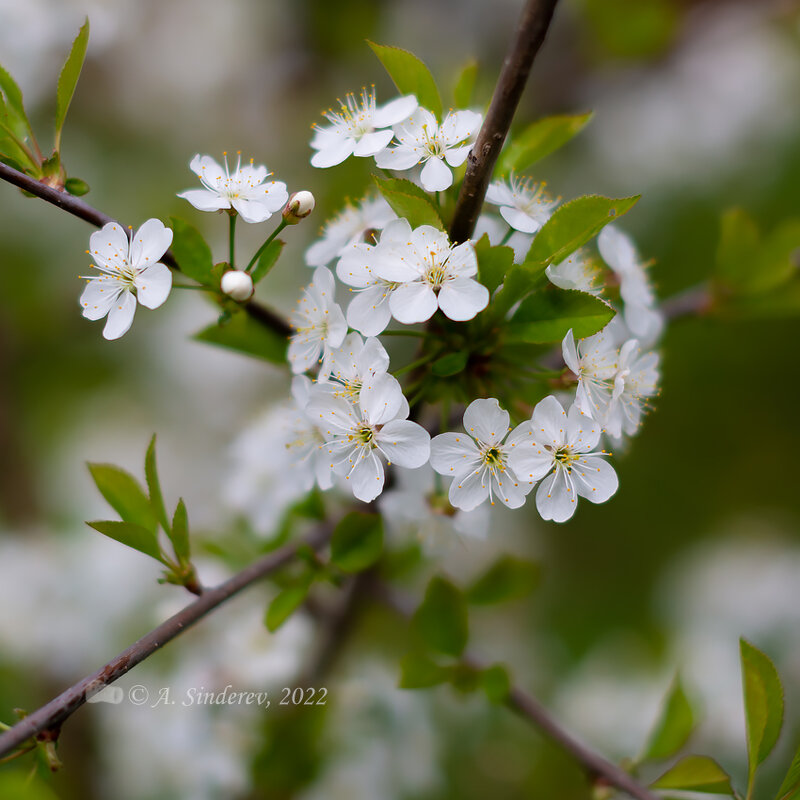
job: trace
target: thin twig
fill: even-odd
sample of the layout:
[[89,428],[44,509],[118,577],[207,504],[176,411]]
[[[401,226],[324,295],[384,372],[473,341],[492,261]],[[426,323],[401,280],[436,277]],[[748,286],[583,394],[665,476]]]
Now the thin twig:
[[[99,228],[110,222],[116,222],[113,218],[87,204],[82,200],[64,191],[58,190],[24,174],[5,164],[0,161],[0,178],[41,199]],[[280,316],[271,310],[251,300],[245,306],[245,310],[251,317],[282,336],[290,335],[292,330],[288,323]],[[180,268],[171,251],[167,251],[161,261],[179,272]]]
[[552,19],[557,0],[527,0],[517,28],[515,37],[508,52],[485,119],[467,160],[467,170],[460,191],[450,229],[450,239],[455,242],[464,242],[472,236],[484,199],[493,169],[508,132],[525,86],[534,60],[543,42]]
[[87,701],[87,692],[95,693],[103,687],[112,683],[157,651],[207,614],[244,589],[281,568],[291,561],[301,548],[321,549],[328,543],[333,527],[326,523],[298,544],[288,545],[263,557],[218,586],[204,590],[199,598],[140,639],[102,667],[66,690],[48,703],[24,718],[0,736],[0,757],[10,753],[31,738],[49,734],[52,738],[56,738],[63,722]]

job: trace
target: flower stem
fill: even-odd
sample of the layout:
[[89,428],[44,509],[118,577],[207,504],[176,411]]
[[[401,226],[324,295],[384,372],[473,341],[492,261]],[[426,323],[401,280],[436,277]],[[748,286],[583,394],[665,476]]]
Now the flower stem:
[[500,243],[501,246],[506,245],[515,232],[516,231],[512,228],[510,226],[508,231],[503,238]]
[[436,353],[430,353],[393,372],[394,376],[396,377],[405,373],[413,370],[427,363],[436,356],[438,356],[438,352]]
[[182,289],[202,291],[212,292],[216,293],[216,290],[211,287],[200,285],[193,285],[185,284],[173,283],[172,288],[175,289]]
[[231,213],[229,216],[229,262],[232,269],[235,269],[235,234],[236,222],[238,217],[238,213]]
[[248,264],[245,271],[250,272],[258,260],[261,255],[267,247],[275,238],[288,224],[286,220],[282,219],[276,228],[258,249]]
[[381,333],[382,336],[402,336],[413,337],[426,338],[428,334],[424,331],[417,331],[395,330],[386,330]]

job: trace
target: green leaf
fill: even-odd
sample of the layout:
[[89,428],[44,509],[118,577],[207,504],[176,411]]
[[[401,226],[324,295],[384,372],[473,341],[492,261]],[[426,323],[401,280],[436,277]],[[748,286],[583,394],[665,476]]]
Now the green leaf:
[[360,572],[375,563],[381,555],[383,547],[383,525],[380,515],[360,512],[351,512],[344,517],[335,528],[331,541],[331,562],[340,569],[346,572]]
[[759,250],[755,271],[749,287],[753,292],[765,292],[784,285],[796,274],[800,265],[800,219],[789,219],[778,225],[766,238]]
[[252,272],[252,277],[254,284],[257,283],[265,277],[275,264],[280,256],[285,244],[282,240],[274,239],[261,254],[255,267]]
[[522,299],[526,297],[533,291],[550,285],[545,273],[545,265],[532,263],[520,264],[522,265],[512,264],[505,276],[502,287],[495,295],[490,304],[489,309],[490,313],[498,319],[506,316],[512,307]]
[[733,794],[730,778],[717,762],[707,756],[686,756],[652,784],[650,788],[663,789],[690,790],[712,794]]
[[497,704],[501,704],[506,701],[511,689],[511,680],[507,670],[502,664],[495,664],[482,671],[480,678],[480,683],[490,702]]
[[676,676],[665,699],[660,716],[652,732],[643,756],[641,760],[651,760],[664,759],[672,756],[685,744],[693,729],[695,721],[694,714],[679,677]]
[[466,366],[469,354],[467,351],[456,351],[448,354],[434,361],[431,366],[431,372],[435,375],[441,377],[449,377],[461,373]]
[[456,108],[466,108],[472,105],[474,90],[478,73],[478,60],[472,59],[464,66],[459,74],[454,89],[454,104]]
[[753,271],[758,255],[760,233],[754,220],[742,209],[734,208],[726,211],[721,218],[721,234],[716,256],[716,272],[719,279],[733,287],[737,287],[747,281],[749,273]]
[[90,191],[90,186],[83,180],[75,177],[71,177],[66,179],[64,187],[67,192],[75,196],[82,196],[86,194]]
[[399,683],[399,688],[406,689],[417,689],[428,688],[445,683],[450,679],[451,669],[436,663],[426,656],[418,653],[408,653],[402,658],[400,666],[401,672]]
[[284,589],[272,599],[267,609],[265,620],[266,627],[271,632],[278,630],[298,608],[302,605],[306,598],[313,581],[313,574],[309,573],[299,582]]
[[74,41],[70,52],[59,77],[57,89],[57,105],[55,125],[56,150],[60,150],[60,138],[67,112],[74,94],[86,54],[90,29],[88,17]]
[[218,288],[219,282],[214,280],[213,271],[214,265],[211,251],[199,231],[188,223],[176,217],[171,217],[171,222],[173,233],[172,252],[182,273],[201,284]]
[[156,435],[154,434],[151,439],[146,453],[145,462],[145,472],[146,482],[148,489],[150,504],[154,515],[166,533],[170,534],[170,526],[166,511],[159,479],[158,475],[156,457]]
[[600,331],[614,317],[615,311],[609,304],[600,298],[575,290],[565,290],[552,286],[548,286],[528,296],[523,301],[507,326],[508,340],[532,343],[551,343],[560,342],[571,328],[576,339],[584,338]]
[[504,149],[499,158],[496,173],[500,175],[522,171],[564,145],[585,127],[592,116],[592,112],[576,115],[559,115],[547,117],[533,122],[520,135],[513,137],[509,146]]
[[414,626],[427,646],[433,650],[453,656],[459,656],[463,651],[468,641],[468,616],[465,598],[458,588],[442,577],[435,576],[428,584],[424,600],[414,615]]
[[287,339],[278,333],[258,323],[242,310],[223,323],[211,325],[193,336],[196,340],[221,346],[277,364],[284,364],[286,360]]
[[154,533],[157,525],[157,521],[148,498],[134,477],[125,471],[113,465],[105,464],[90,463],[88,467],[93,479],[104,498],[120,516],[123,521],[138,525]]
[[476,244],[475,249],[479,271],[478,275],[481,283],[488,288],[491,295],[503,281],[506,274],[513,264],[514,252],[512,248],[505,246],[492,246],[489,241],[488,234],[484,234]]
[[440,94],[434,79],[428,68],[418,57],[407,51],[397,47],[381,45],[368,41],[369,45],[391,77],[401,94],[412,94],[416,96],[420,105],[429,110],[441,121],[442,107]]
[[175,554],[181,564],[189,563],[190,555],[188,514],[182,497],[177,505],[173,518],[171,530],[168,531],[169,538],[173,545]]
[[639,196],[618,199],[608,198],[596,195],[590,195],[577,198],[559,207],[538,232],[526,257],[526,263],[534,262],[540,264],[560,263],[602,230],[605,225],[614,221],[627,212],[638,201]]
[[767,757],[777,741],[782,724],[784,707],[782,686],[776,669],[771,661],[766,655],[743,639],[740,639],[740,649],[747,735],[748,761],[748,789],[752,786],[757,768]]
[[538,587],[541,579],[541,569],[538,564],[508,555],[503,555],[484,574],[477,579],[467,591],[466,595],[468,602],[480,605],[486,605],[519,599],[528,595]]
[[793,800],[800,795],[800,749],[799,747],[792,761],[789,769],[782,783],[777,795],[777,800]]
[[[0,126],[7,130],[13,139],[20,143],[33,139],[33,132],[24,107],[22,92],[12,76],[0,65]],[[27,153],[22,152],[28,161]]]
[[161,552],[155,531],[131,522],[121,521],[93,521],[86,524],[104,535],[155,559],[163,563]]
[[424,191],[411,182],[404,179],[385,179],[373,176],[376,185],[387,202],[399,217],[406,218],[413,229],[422,225],[429,225],[444,231],[444,225],[438,211]]

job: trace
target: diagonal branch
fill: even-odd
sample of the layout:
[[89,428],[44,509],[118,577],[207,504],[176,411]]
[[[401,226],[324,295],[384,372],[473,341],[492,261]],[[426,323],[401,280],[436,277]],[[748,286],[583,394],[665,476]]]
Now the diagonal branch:
[[481,209],[492,172],[512,122],[534,60],[543,42],[552,19],[557,0],[527,0],[509,51],[506,57],[485,119],[467,161],[467,170],[462,184],[450,229],[450,237],[453,242],[464,242],[472,236]]
[[[87,204],[82,200],[68,193],[46,185],[5,164],[0,161],[0,178],[58,207],[98,228],[110,222],[116,222],[113,218]],[[245,310],[251,317],[282,336],[290,336],[291,328],[285,320],[270,309],[252,301],[245,305]],[[179,272],[180,268],[171,251],[167,251],[162,261]]]

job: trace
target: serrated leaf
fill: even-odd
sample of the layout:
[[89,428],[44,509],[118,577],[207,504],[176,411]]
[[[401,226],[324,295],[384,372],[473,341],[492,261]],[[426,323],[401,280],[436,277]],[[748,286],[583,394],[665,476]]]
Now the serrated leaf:
[[406,689],[417,689],[428,688],[445,683],[449,680],[452,670],[448,667],[439,665],[426,656],[418,653],[408,653],[402,658],[400,666],[401,672],[399,682],[399,688]]
[[287,338],[252,319],[245,311],[235,313],[224,323],[211,325],[193,336],[198,341],[214,344],[278,364],[284,364],[286,360]]
[[435,81],[429,69],[418,57],[407,51],[397,47],[381,45],[368,41],[369,45],[391,77],[401,94],[412,94],[416,96],[418,101],[421,106],[431,111],[441,121],[442,108],[441,97]]
[[468,616],[465,598],[458,588],[444,578],[435,575],[428,584],[424,600],[414,615],[414,626],[427,646],[433,650],[453,656],[459,656],[463,651],[468,641]]
[[438,377],[449,377],[461,373],[466,366],[469,354],[466,350],[449,353],[434,361],[431,366],[431,372]]
[[475,245],[475,249],[479,271],[478,276],[481,283],[489,289],[490,295],[503,282],[506,274],[513,264],[514,252],[512,248],[505,246],[492,246],[489,241],[488,234],[484,234]]
[[83,180],[75,177],[71,177],[66,179],[64,187],[67,192],[75,196],[82,196],[86,194],[90,191],[90,186]]
[[509,146],[504,149],[499,158],[496,173],[500,175],[523,171],[533,164],[542,159],[565,144],[584,128],[592,116],[592,112],[576,115],[560,115],[550,116],[533,122],[520,134],[513,137]]
[[113,465],[108,464],[90,463],[88,467],[94,481],[102,495],[115,511],[119,514],[123,521],[141,526],[155,533],[157,521],[148,498],[134,477],[125,471]]
[[170,540],[173,545],[176,557],[180,563],[188,563],[190,556],[188,513],[182,497],[178,503],[174,514],[171,529],[168,533]]
[[508,341],[521,341],[529,343],[555,343],[561,341],[571,328],[576,339],[584,338],[598,332],[608,324],[615,315],[614,309],[600,298],[575,290],[565,290],[552,286],[547,286],[529,295],[520,305],[507,326]]
[[492,299],[489,310],[497,318],[505,317],[512,308],[535,290],[549,286],[545,272],[545,266],[541,264],[526,263],[520,265],[514,264],[509,268],[504,278],[502,286]]
[[508,555],[504,555],[499,558],[486,572],[477,579],[467,591],[466,596],[468,602],[480,605],[486,605],[519,599],[528,595],[538,587],[541,579],[541,569],[538,564]]
[[110,521],[98,521],[86,522],[89,526],[106,536],[147,555],[161,562],[162,558],[157,536],[155,532],[135,523],[123,521]]
[[551,263],[557,264],[564,260],[601,231],[604,226],[616,220],[632,208],[640,196],[616,199],[597,195],[581,196],[558,207],[536,235],[524,262],[547,265]]
[[740,650],[747,736],[748,762],[748,789],[752,786],[757,768],[766,758],[775,746],[781,729],[783,718],[783,691],[779,676],[772,662],[766,655],[743,639],[740,639]]
[[282,240],[274,239],[265,249],[260,256],[251,274],[254,284],[257,283],[265,277],[275,264],[280,256],[285,244]]
[[340,569],[346,572],[360,572],[375,563],[381,555],[383,547],[383,525],[380,515],[360,512],[351,512],[342,519],[334,530],[331,541],[331,562]]
[[74,94],[86,54],[90,29],[88,17],[74,41],[70,52],[58,79],[57,92],[57,104],[55,125],[56,139],[56,150],[59,150],[60,137],[68,110]]
[[145,474],[151,507],[156,518],[166,533],[170,534],[170,527],[157,470],[156,451],[156,435],[154,434],[149,443],[145,458]]
[[663,789],[688,790],[712,794],[733,794],[729,776],[716,761],[708,757],[695,755],[683,758],[652,784],[650,788]]
[[313,574],[308,574],[299,582],[284,589],[272,599],[268,606],[265,619],[265,625],[270,632],[274,632],[279,629],[300,606],[304,603],[313,581]]
[[24,107],[22,92],[12,76],[0,65],[0,122],[13,138],[23,142],[28,139],[33,139],[33,132]]
[[409,181],[404,179],[381,178],[373,176],[376,185],[387,202],[399,217],[406,218],[413,229],[422,225],[430,225],[444,231],[444,225],[438,211],[427,194],[417,186]]
[[800,749],[799,747],[792,761],[789,769],[782,783],[777,795],[777,800],[793,800],[800,792]]
[[473,104],[473,95],[478,73],[478,60],[472,59],[464,66],[458,76],[454,89],[454,104],[456,108],[466,108]]
[[694,714],[679,677],[677,675],[665,698],[660,715],[654,727],[641,760],[651,760],[664,759],[673,755],[685,744],[693,729],[695,721]]
[[171,224],[173,232],[172,252],[182,273],[201,284],[217,288],[219,284],[214,279],[213,273],[214,265],[211,250],[198,230],[188,223],[178,217],[171,217]]

